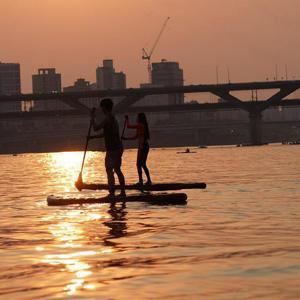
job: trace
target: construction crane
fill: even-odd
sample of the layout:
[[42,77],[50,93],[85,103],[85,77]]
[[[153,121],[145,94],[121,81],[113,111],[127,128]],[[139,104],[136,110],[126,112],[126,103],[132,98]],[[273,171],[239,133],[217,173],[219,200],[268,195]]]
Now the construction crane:
[[147,51],[144,47],[142,50],[143,53],[142,58],[143,60],[147,60],[148,62],[148,69],[149,83],[152,83],[152,73],[151,58],[155,50],[162,35],[170,18],[171,17],[167,17],[167,18],[164,22],[162,27],[155,41],[151,50],[148,55],[148,53]]

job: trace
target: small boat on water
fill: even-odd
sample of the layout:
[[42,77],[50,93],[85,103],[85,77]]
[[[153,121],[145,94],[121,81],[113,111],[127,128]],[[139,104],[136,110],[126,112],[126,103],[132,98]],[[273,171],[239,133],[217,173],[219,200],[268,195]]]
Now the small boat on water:
[[186,154],[197,153],[194,151],[190,151],[189,147],[188,149],[187,147],[186,150],[181,152],[177,152],[177,154]]

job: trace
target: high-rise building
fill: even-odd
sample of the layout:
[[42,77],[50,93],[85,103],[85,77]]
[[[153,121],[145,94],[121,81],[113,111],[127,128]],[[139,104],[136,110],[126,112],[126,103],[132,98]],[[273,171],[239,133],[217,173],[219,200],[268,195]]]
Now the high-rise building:
[[126,77],[125,73],[121,72],[116,72],[115,74],[114,72],[113,81],[113,87],[111,88],[116,89],[126,89]]
[[[4,63],[0,62],[0,94],[3,95],[17,95],[21,93],[20,69],[20,64],[16,63]],[[1,103],[0,106],[0,112],[16,112],[21,111],[21,102],[12,101],[14,102],[9,102]]]
[[113,65],[113,60],[109,59],[105,60],[103,60],[103,66],[96,69],[96,77],[97,83],[96,81],[97,88],[101,90],[110,89],[125,89],[126,87],[126,77],[125,73],[121,72],[116,72]]
[[[90,82],[85,80],[84,78],[78,78],[74,83],[74,85],[66,87],[63,88],[63,92],[83,92],[88,91],[95,90],[95,84],[90,84]],[[82,98],[84,99],[80,99],[80,101],[90,107],[90,108],[98,106],[98,99],[96,98]]]
[[32,75],[32,85],[33,93],[48,93],[61,92],[61,74],[57,73],[56,72],[55,68],[48,68],[44,69],[39,69],[37,74]]
[[[42,68],[38,70],[38,74],[32,75],[32,87],[33,93],[41,94],[46,93],[61,93],[61,74],[57,73],[56,72],[55,68]],[[35,101],[34,106],[34,110],[42,111],[49,110],[55,110],[64,109],[68,107],[58,100],[44,100],[40,101]]]
[[[166,87],[177,86],[184,86],[183,70],[179,66],[179,62],[171,62],[164,60],[160,61],[162,62],[156,63],[152,63],[152,84],[155,86],[162,86]],[[184,94],[171,94],[167,97],[169,98],[169,105],[182,104],[184,103]]]

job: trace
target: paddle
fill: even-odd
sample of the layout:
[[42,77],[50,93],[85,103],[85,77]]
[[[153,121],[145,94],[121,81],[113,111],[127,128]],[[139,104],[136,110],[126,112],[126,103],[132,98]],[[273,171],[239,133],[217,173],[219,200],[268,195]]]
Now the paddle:
[[82,163],[81,168],[81,170],[78,177],[77,181],[75,182],[75,186],[80,192],[81,190],[83,185],[82,174],[84,166],[86,154],[88,147],[88,145],[90,138],[91,131],[93,123],[93,120],[95,112],[96,109],[94,107],[91,111],[91,118],[88,131],[88,136],[87,134],[85,149]]
[[125,118],[122,132],[121,139],[125,136],[124,135],[127,125],[128,120],[128,116],[126,114]]

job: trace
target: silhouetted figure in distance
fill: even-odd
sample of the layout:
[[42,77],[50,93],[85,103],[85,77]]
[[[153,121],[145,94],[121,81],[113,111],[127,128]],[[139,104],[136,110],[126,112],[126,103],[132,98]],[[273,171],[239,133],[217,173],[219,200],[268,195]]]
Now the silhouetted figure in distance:
[[127,128],[132,129],[136,129],[136,134],[131,137],[122,137],[122,139],[127,140],[133,140],[138,139],[137,167],[139,180],[138,185],[143,186],[143,180],[142,171],[143,169],[146,175],[147,179],[146,185],[151,185],[152,183],[149,170],[147,166],[147,160],[150,147],[149,148],[149,143],[150,135],[149,128],[146,116],[144,113],[139,113],[137,117],[137,124],[130,124],[128,116],[125,116]]
[[125,188],[125,179],[123,174],[121,170],[122,161],[123,147],[119,132],[119,127],[118,122],[112,112],[113,107],[113,103],[111,99],[107,98],[100,101],[100,106],[105,116],[105,118],[101,123],[97,125],[95,121],[95,117],[96,116],[92,115],[92,124],[95,131],[103,130],[103,133],[90,137],[91,139],[96,138],[104,138],[105,142],[106,153],[105,162],[105,166],[106,170],[110,196],[115,197],[115,183],[114,172],[117,174],[121,189],[121,196],[126,197]]

